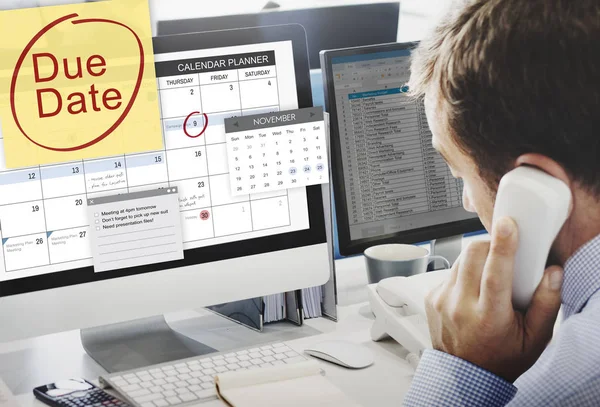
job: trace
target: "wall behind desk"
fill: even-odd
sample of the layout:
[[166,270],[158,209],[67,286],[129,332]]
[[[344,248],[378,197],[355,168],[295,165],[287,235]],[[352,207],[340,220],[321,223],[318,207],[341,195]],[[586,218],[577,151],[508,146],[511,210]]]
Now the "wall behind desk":
[[[224,0],[220,1],[198,0],[149,0],[154,32],[156,28],[156,22],[161,20],[204,17],[259,12],[267,4],[268,0]],[[451,2],[451,0],[401,0],[401,8],[400,23],[398,33],[398,42],[418,40],[433,26],[441,14]],[[385,2],[388,0],[272,0],[280,5],[280,10],[355,4],[364,4]],[[81,3],[86,0],[0,0],[0,9],[24,8],[64,4]]]

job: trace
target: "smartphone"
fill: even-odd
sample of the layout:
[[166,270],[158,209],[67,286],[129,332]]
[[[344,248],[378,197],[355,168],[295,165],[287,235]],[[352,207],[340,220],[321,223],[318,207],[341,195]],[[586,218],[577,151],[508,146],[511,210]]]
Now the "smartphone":
[[68,379],[35,388],[33,391],[36,398],[48,405],[54,407],[130,407],[128,404],[107,393],[93,384],[83,379]]

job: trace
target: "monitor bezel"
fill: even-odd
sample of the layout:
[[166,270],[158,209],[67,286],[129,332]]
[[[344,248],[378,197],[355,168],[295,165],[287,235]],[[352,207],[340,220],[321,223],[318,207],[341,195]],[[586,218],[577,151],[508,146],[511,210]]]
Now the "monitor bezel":
[[[195,31],[194,27],[203,27],[203,31],[208,31],[247,27],[295,23],[300,24],[307,30],[309,62],[311,69],[321,69],[319,56],[318,54],[322,48],[317,50],[318,42],[325,37],[327,33],[335,32],[336,25],[359,32],[364,40],[356,43],[351,46],[362,46],[375,43],[381,43],[395,40],[397,32],[401,7],[400,1],[394,2],[381,2],[362,4],[341,4],[316,8],[305,8],[281,10],[275,13],[267,13],[260,11],[253,13],[248,13],[194,18],[185,18],[174,20],[162,20],[157,22],[157,31],[159,36],[164,35],[182,34]],[[363,34],[374,21],[385,30],[385,36],[382,32]],[[338,20],[325,28],[318,24],[328,17],[334,17]],[[334,47],[346,47],[349,45],[339,44]],[[311,16],[317,16],[316,22]]]
[[[186,250],[182,260],[154,264],[100,273],[95,273],[92,266],[74,269],[11,280],[0,281],[0,298],[108,280],[113,280],[171,269],[175,269],[278,251],[316,245],[326,243],[326,235],[321,185],[307,187],[309,228],[303,230]],[[310,83],[306,36],[303,26],[296,24],[275,26],[237,29],[173,35],[153,38],[154,55],[160,54],[193,50],[239,46],[274,42],[291,41],[294,60],[298,108],[312,107],[312,93]]]
[[366,46],[321,51],[321,64],[324,82],[325,110],[329,115],[332,185],[335,204],[335,216],[337,224],[339,253],[343,256],[348,256],[362,253],[369,247],[379,244],[396,243],[413,244],[482,230],[484,228],[479,218],[458,221],[379,236],[353,240],[351,239],[345,183],[343,168],[343,158],[338,121],[332,62],[334,58],[392,51],[413,50],[418,46],[418,42],[407,42],[403,43],[393,43],[371,46]]

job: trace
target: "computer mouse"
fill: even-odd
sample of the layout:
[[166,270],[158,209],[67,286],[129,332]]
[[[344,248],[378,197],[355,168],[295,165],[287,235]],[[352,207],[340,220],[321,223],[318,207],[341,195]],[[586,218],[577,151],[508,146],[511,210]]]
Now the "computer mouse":
[[335,341],[327,341],[318,343],[305,349],[305,353],[314,357],[325,360],[330,362],[347,368],[358,369],[368,367],[374,363],[373,355],[371,351],[365,346],[345,341],[333,340]]

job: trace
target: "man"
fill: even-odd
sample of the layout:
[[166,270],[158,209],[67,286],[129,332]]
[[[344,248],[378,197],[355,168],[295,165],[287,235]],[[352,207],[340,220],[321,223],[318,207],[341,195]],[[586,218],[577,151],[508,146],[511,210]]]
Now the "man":
[[[422,42],[414,56],[410,86],[415,95],[424,99],[435,147],[445,157],[454,175],[464,180],[463,200],[466,209],[477,213],[491,235],[491,243],[476,242],[468,247],[454,266],[449,281],[433,291],[426,300],[429,324],[434,349],[424,353],[404,403],[409,406],[600,406],[600,2],[596,0],[466,0],[454,8],[428,40]],[[514,310],[511,303],[511,288],[518,231],[514,221],[505,218],[492,225],[493,207],[499,181],[504,174],[521,165],[535,166],[567,184],[573,196],[568,219],[552,246],[547,269],[528,310],[523,313]],[[563,320],[554,338],[553,327],[562,302]]]

